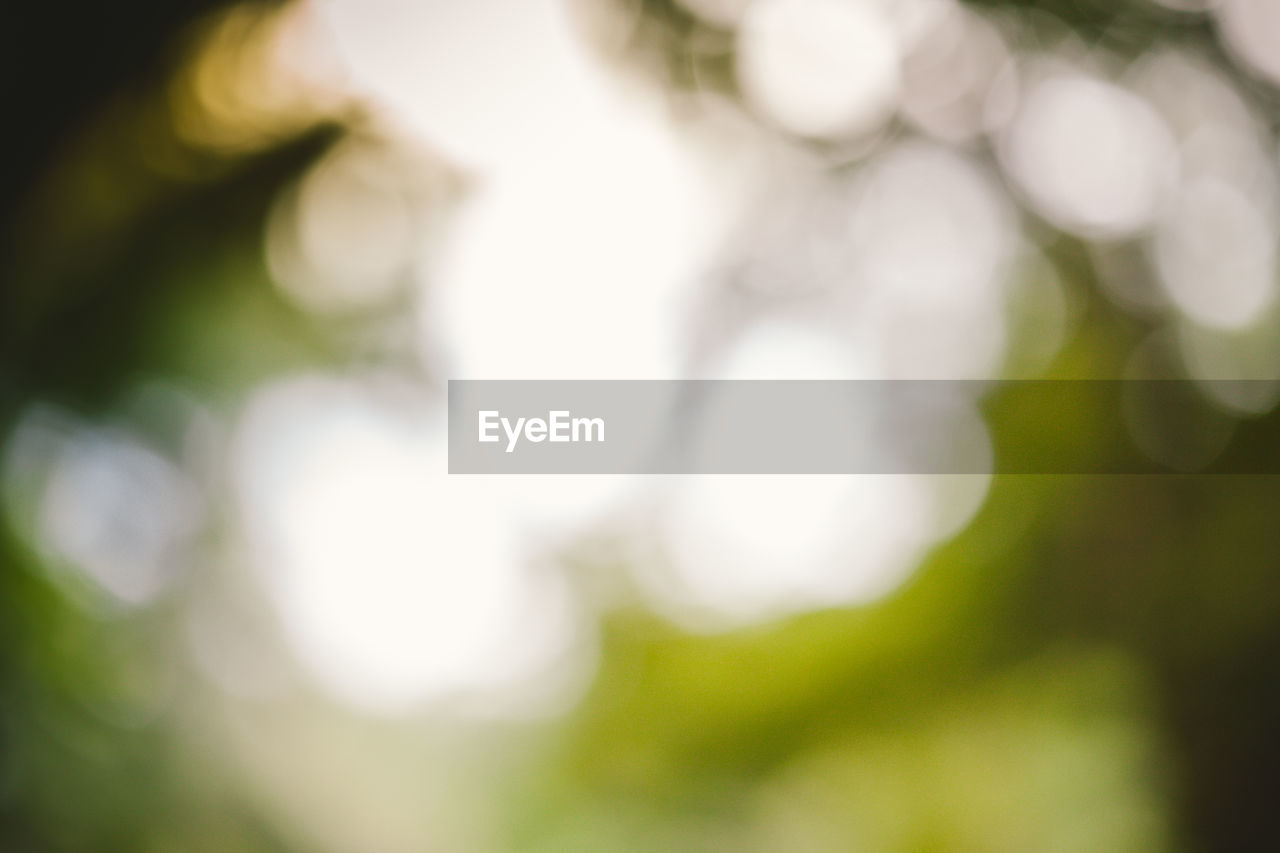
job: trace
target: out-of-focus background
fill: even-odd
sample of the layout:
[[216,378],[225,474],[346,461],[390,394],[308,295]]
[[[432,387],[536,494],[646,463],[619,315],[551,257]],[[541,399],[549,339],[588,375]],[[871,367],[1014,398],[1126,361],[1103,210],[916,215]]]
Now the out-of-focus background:
[[[0,176],[0,848],[6,851],[950,851],[1280,850],[1280,485],[1274,478],[1195,476],[1221,454],[1265,454],[1279,425],[1280,3],[1270,0],[300,0],[285,3],[127,0],[110,4],[12,3],[0,20],[4,131]],[[1012,410],[993,392],[937,428],[981,430],[996,459],[1030,446],[1099,459],[1134,446],[1178,477],[447,478],[443,383],[449,378],[1182,378],[1177,394],[1117,399],[1123,419]]]

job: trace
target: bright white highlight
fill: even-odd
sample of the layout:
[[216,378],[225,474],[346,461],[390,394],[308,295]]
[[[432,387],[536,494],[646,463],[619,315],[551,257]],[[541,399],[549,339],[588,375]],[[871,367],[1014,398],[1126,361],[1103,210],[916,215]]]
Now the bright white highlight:
[[[873,476],[838,477],[673,477],[658,509],[659,531],[666,549],[666,571],[655,569],[639,578],[657,604],[678,618],[700,626],[720,627],[817,607],[869,602],[890,592],[907,578],[927,546],[963,527],[982,503],[989,477],[978,475],[970,477]],[[873,377],[865,358],[846,342],[828,333],[774,321],[749,330],[709,375],[727,379],[844,379]],[[725,417],[714,396],[703,402],[694,430],[714,436]],[[985,441],[985,428],[975,414],[950,425],[958,429],[975,430],[978,445]]]
[[763,617],[820,606],[869,601],[894,589],[909,573],[922,547],[929,499],[912,477],[859,477],[697,477],[685,479],[664,509],[663,527],[672,563],[674,605],[733,621]]
[[367,94],[387,104],[449,158],[467,168],[489,170],[535,156],[544,143],[560,134],[567,118],[582,111],[598,94],[592,63],[571,26],[566,5],[554,0],[466,0],[335,0],[324,5],[341,51],[357,82]]
[[576,625],[566,584],[555,574],[531,574],[520,559],[513,527],[485,482],[443,477],[443,425],[409,418],[352,385],[311,377],[263,390],[247,411],[237,437],[237,467],[246,526],[263,579],[298,655],[321,682],[341,697],[372,710],[401,711],[428,699],[511,688],[556,669],[574,647]]
[[637,104],[629,115],[616,108],[582,120],[582,132],[570,146],[546,152],[544,159],[527,169],[512,170],[479,188],[459,217],[454,237],[429,272],[423,317],[428,339],[444,337],[455,360],[454,378],[521,379],[548,378],[672,378],[678,375],[679,311],[687,287],[712,247],[719,217],[692,153],[662,121]]
[[1148,227],[1159,211],[1177,175],[1176,149],[1169,128],[1147,102],[1119,86],[1076,73],[1056,72],[1029,85],[1018,110],[1001,139],[999,149],[1003,166],[1037,211],[1055,225],[1084,237],[1114,238],[1132,235]]
[[762,114],[786,130],[802,136],[831,137],[854,135],[874,130],[890,117],[897,104],[900,83],[898,46],[892,28],[873,5],[829,0],[759,0],[748,9],[740,29],[737,58],[739,81],[746,97]]
[[835,329],[822,330],[794,322],[770,320],[754,326],[738,339],[720,361],[714,364],[704,378],[766,380],[843,380],[876,378],[876,366],[871,356],[855,349],[847,337],[838,337]]

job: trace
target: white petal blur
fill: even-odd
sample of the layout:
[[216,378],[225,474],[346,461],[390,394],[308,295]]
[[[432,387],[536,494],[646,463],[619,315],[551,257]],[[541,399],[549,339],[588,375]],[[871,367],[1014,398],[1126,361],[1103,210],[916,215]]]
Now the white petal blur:
[[1242,193],[1222,181],[1207,178],[1198,180],[1181,190],[1168,214],[1162,218],[1154,238],[1153,251],[1160,279],[1172,301],[1191,319],[1206,326],[1218,328],[1239,328],[1253,322],[1275,299],[1276,256],[1275,235],[1263,213]]
[[999,75],[1007,69],[1012,59],[997,28],[969,9],[958,4],[946,3],[929,21],[904,59],[902,112],[911,122],[930,135],[949,142],[959,143],[975,138],[986,129],[989,98]]
[[1225,47],[1247,68],[1273,85],[1280,85],[1280,52],[1275,48],[1280,42],[1280,5],[1272,0],[1219,0],[1216,10],[1220,36]]
[[1203,55],[1166,48],[1140,59],[1128,76],[1132,86],[1158,110],[1174,134],[1179,150],[1181,179],[1184,186],[1205,177],[1232,185],[1269,217],[1276,217],[1280,203],[1273,144],[1265,122],[1244,98],[1237,84]]
[[659,606],[680,618],[706,624],[735,624],[813,608],[871,601],[890,592],[909,575],[924,543],[929,498],[919,482],[907,477],[706,477],[687,479],[663,507],[662,528],[669,556],[671,576],[648,579]]
[[280,197],[269,224],[266,245],[268,263],[277,285],[300,306],[321,313],[341,313],[379,307],[394,297],[404,285],[421,236],[413,197],[409,189],[414,183],[404,167],[367,146],[349,141],[330,152],[308,171],[296,189]]
[[407,411],[352,383],[304,376],[262,389],[246,410],[236,438],[237,483],[250,552],[291,643],[307,668],[338,697],[374,711],[401,712],[431,699],[503,689],[555,670],[575,648],[577,627],[567,585],[554,573],[527,572],[511,525],[484,482],[444,476],[443,424],[415,410]]
[[853,136],[873,131],[883,124],[896,109],[900,88],[899,47],[890,23],[874,5],[830,0],[760,0],[750,6],[738,32],[737,70],[739,82],[748,101],[764,116],[786,131],[811,138]]
[[[797,477],[703,476],[668,479],[657,513],[659,530],[665,550],[665,567],[646,572],[639,580],[659,608],[694,627],[712,628],[738,624],[818,607],[866,603],[890,593],[909,576],[926,546],[964,526],[982,503],[989,476],[980,474],[969,477],[869,476]],[[835,329],[772,321],[747,330],[707,375],[725,379],[844,379],[873,377],[874,365]],[[708,439],[714,440],[719,413],[714,393],[701,407],[697,425],[692,427],[696,454],[700,426],[710,426]],[[976,416],[966,426],[986,435]],[[850,411],[850,423],[856,423],[858,413]]]
[[1140,233],[1153,223],[1179,174],[1174,141],[1167,124],[1147,102],[1124,87],[1081,73],[1056,69],[1037,75],[1033,69],[1013,118],[1001,134],[998,147],[1002,165],[1034,210],[1054,225],[1083,237],[1120,238]]
[[1016,234],[1011,210],[993,179],[966,157],[944,148],[921,143],[905,143],[870,164],[856,192],[850,227],[855,293],[851,304],[859,335],[878,339],[885,378],[983,378],[995,375],[1005,348],[1004,282]]
[[659,116],[639,105],[627,114],[618,105],[585,121],[583,132],[533,166],[508,171],[476,188],[460,213],[449,242],[427,268],[422,322],[427,338],[437,335],[447,343],[455,378],[674,378],[680,354],[679,318],[697,274],[713,249],[723,214],[698,166],[697,153]]
[[464,169],[485,171],[503,168],[515,161],[536,158],[548,138],[554,141],[585,110],[590,111],[600,89],[595,65],[569,19],[569,5],[551,0],[470,0],[464,3],[442,0],[336,0],[324,6],[341,52],[359,88],[421,133],[435,148]]

